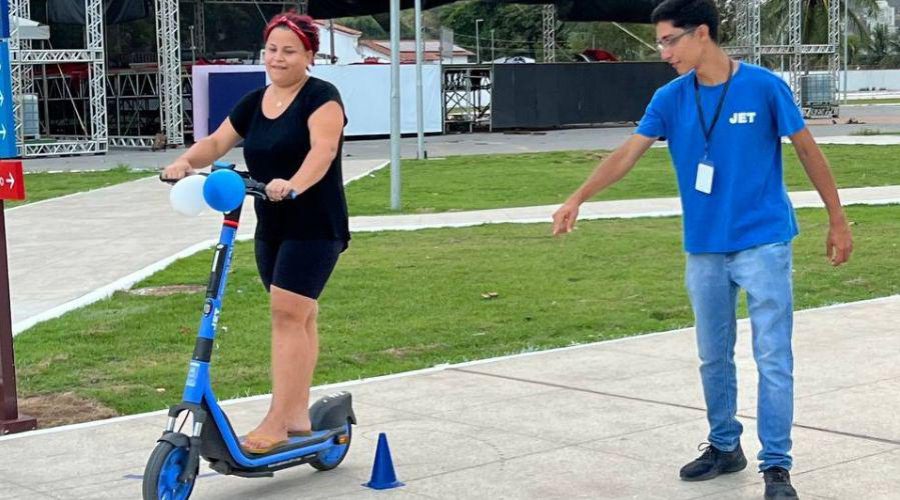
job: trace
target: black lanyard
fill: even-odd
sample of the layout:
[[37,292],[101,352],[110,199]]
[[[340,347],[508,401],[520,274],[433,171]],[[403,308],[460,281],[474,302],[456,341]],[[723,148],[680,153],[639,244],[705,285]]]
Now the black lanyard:
[[697,110],[704,136],[705,142],[705,156],[708,156],[709,150],[709,141],[713,130],[720,116],[728,89],[731,82],[734,70],[733,61],[729,58],[729,72],[722,94],[720,95],[716,110],[709,128],[707,128],[701,101],[699,89],[699,82],[696,73],[694,75],[694,86]]

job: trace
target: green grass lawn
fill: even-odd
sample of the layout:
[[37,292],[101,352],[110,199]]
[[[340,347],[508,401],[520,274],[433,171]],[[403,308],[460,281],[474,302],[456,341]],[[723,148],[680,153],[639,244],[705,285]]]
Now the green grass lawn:
[[865,127],[861,129],[853,132],[849,135],[856,136],[868,136],[891,135],[900,135],[900,131],[883,131],[876,128],[871,128]]
[[[553,204],[561,203],[586,179],[606,153],[598,151],[565,152],[501,155],[458,156],[440,160],[408,160],[403,162],[403,213],[423,213]],[[895,161],[900,154],[900,146],[824,145],[823,149],[831,164],[839,187],[879,186],[900,184],[900,170]],[[677,188],[667,149],[651,149],[627,177],[598,196],[594,200],[609,200],[677,196]],[[390,214],[390,171],[386,168],[347,186],[346,191],[351,215]],[[791,190],[813,190],[791,146],[784,147],[786,183]]]
[[[689,326],[693,319],[684,290],[680,218],[583,221],[576,232],[564,238],[549,237],[549,224],[495,225],[467,228],[357,234],[321,299],[321,354],[315,380],[316,385],[538,349],[545,349]],[[125,414],[160,409],[179,400],[194,342],[203,295],[197,292],[161,297],[119,292],[111,298],[34,327],[14,339],[21,397],[72,391]],[[795,279],[797,310],[900,293],[900,270],[896,258],[900,241],[900,206],[847,208],[854,225],[857,250],[849,266],[834,269],[826,263],[822,250],[827,222],[824,210],[808,209],[798,211],[803,233],[796,242]],[[267,301],[253,263],[252,241],[238,244],[213,359],[213,381],[220,399],[269,392],[269,329]],[[211,250],[179,261],[137,287],[206,283]],[[485,300],[481,294],[496,292],[498,297]]]
[[158,174],[145,170],[132,170],[125,166],[120,166],[110,170],[85,172],[29,173],[25,175],[26,201],[6,202],[5,207],[10,207],[75,193],[109,186]]
[[894,104],[900,104],[900,98],[886,98],[884,99],[849,99],[846,103],[841,101],[840,105],[847,104],[883,104],[887,105]]

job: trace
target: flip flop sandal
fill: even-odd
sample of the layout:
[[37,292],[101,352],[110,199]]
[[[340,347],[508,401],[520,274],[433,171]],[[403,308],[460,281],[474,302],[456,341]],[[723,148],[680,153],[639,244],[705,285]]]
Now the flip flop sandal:
[[251,454],[266,454],[279,447],[289,444],[289,440],[279,440],[259,434],[250,433],[245,436],[245,441],[249,439],[258,443],[261,442],[265,444],[262,446],[251,447],[242,442],[241,445],[242,450]]

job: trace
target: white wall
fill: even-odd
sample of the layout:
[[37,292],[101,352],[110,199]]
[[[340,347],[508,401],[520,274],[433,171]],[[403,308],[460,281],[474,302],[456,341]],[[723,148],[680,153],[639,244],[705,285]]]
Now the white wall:
[[[335,54],[338,66],[360,62],[364,60],[357,50],[358,36],[350,35],[335,29]],[[319,53],[331,55],[331,45],[330,32],[327,25],[321,26],[319,34],[320,40],[320,44]]]
[[[312,74],[334,84],[338,89],[345,104],[348,125],[345,129],[346,136],[370,135],[388,135],[390,131],[390,65],[355,65],[353,66],[318,66],[313,68]],[[422,66],[423,80],[423,96],[424,132],[429,133],[440,133],[443,125],[441,83],[441,65],[430,64]],[[415,93],[416,89],[415,64],[405,64],[400,67],[401,95],[401,133],[416,133]]]
[[[884,89],[889,90],[900,91],[900,70],[849,70],[847,77],[847,89],[851,92],[855,92],[865,88],[879,90]],[[843,71],[838,73],[839,80],[838,85],[839,89],[843,90]],[[783,74],[776,72],[784,79],[788,81],[787,74]]]
[[[332,83],[338,88],[345,106],[348,124],[344,131],[345,136],[374,135],[388,135],[390,131],[390,65],[319,65],[312,68],[312,75]],[[263,65],[234,65],[220,66],[193,66],[193,103],[194,139],[198,140],[210,134],[207,129],[209,112],[208,79],[210,73],[266,71]],[[423,65],[423,90],[424,130],[428,133],[440,133],[443,125],[441,83],[441,65]],[[415,65],[401,65],[401,133],[416,133],[415,95],[416,88]]]

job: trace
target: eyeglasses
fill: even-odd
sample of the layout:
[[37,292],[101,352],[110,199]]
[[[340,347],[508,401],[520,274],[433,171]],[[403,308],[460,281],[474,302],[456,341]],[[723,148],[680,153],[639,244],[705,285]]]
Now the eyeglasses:
[[673,47],[681,38],[689,34],[694,32],[699,27],[692,27],[679,34],[658,40],[656,46],[661,53],[664,49]]

